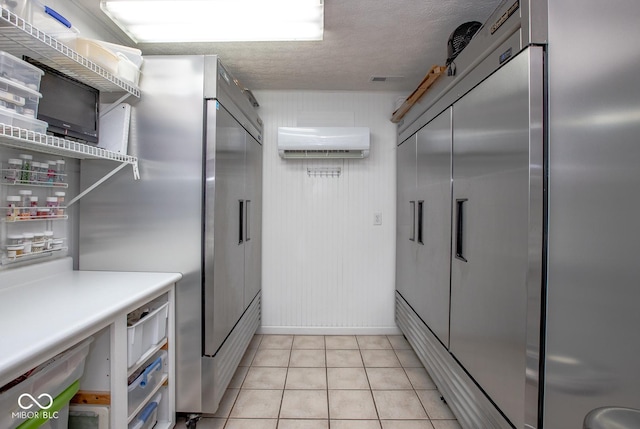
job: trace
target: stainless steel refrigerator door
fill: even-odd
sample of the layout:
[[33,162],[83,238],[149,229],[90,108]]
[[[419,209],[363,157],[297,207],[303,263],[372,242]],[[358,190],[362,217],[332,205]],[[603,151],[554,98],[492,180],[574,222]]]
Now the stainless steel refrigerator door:
[[416,291],[416,267],[417,263],[416,234],[416,145],[416,136],[414,135],[397,147],[397,199],[396,268],[396,288],[408,303],[415,303],[417,298]]
[[244,297],[244,309],[246,309],[261,289],[261,284],[262,210],[262,147],[250,134],[246,132],[246,162],[245,211],[245,274]]
[[417,171],[416,242],[418,253],[416,290],[417,300],[411,304],[422,319],[447,348],[449,343],[450,272],[451,226],[451,164],[452,138],[451,107],[423,127],[417,134]]
[[244,195],[245,177],[245,131],[237,121],[215,100],[206,100],[207,117],[205,195],[205,204],[204,271],[205,275],[204,294],[204,355],[213,356],[242,314],[244,307],[244,239],[245,199]]
[[[549,52],[549,222],[547,342],[544,429],[581,427],[587,413],[596,407],[611,406],[640,408],[640,285],[640,266],[638,258],[640,203],[638,196],[640,189],[640,50],[635,44],[640,38],[640,2],[633,0],[616,1],[614,7],[594,0],[584,0],[576,9],[565,2],[549,2],[550,47]],[[623,41],[632,41],[632,47]]]
[[[529,284],[530,257],[539,262],[541,252],[540,239],[533,239],[537,244],[530,248],[530,225],[535,225],[540,236],[541,210],[532,207],[532,201],[537,202],[542,194],[541,182],[534,178],[541,173],[543,139],[540,130],[543,112],[542,99],[542,53],[540,48],[530,48],[519,54],[453,105],[453,201],[450,350],[517,429],[525,427],[525,407],[537,406],[537,395],[525,396],[527,365],[527,335],[537,336],[539,325],[528,320],[528,315],[536,320],[537,314],[528,313],[528,300],[540,295],[540,284]],[[528,332],[528,324],[533,325],[534,332]]]

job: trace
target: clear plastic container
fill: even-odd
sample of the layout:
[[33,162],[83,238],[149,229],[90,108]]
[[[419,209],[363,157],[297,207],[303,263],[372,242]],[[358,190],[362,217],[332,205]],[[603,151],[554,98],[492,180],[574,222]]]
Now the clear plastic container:
[[31,180],[31,176],[32,172],[31,173],[33,159],[32,155],[26,154],[20,154],[19,157],[22,161],[22,166],[20,180],[24,182],[27,182]]
[[47,121],[46,122],[20,114],[16,114],[13,119],[13,126],[41,134],[45,134],[48,127]]
[[128,386],[128,413],[131,414],[147,399],[149,399],[150,394],[155,391],[158,386],[162,381],[163,376],[167,371],[167,352],[163,350],[157,354],[144,369]]
[[20,190],[19,192],[21,199],[21,203],[20,218],[24,218],[28,219],[31,215],[31,208],[32,190]]
[[48,160],[50,161],[47,161],[48,170],[47,177],[47,181],[48,183],[52,184],[56,181],[56,177],[57,161],[53,160]]
[[50,215],[55,216],[57,215],[58,209],[58,198],[54,196],[55,197],[47,197],[46,200],[46,207],[50,209]]
[[79,54],[105,69],[106,70],[115,75],[118,73],[119,61],[117,54],[93,40],[81,37],[78,37],[75,41],[75,49]]
[[24,236],[23,234],[11,234],[7,236],[7,245],[18,245],[23,244]]
[[150,429],[154,427],[157,422],[158,407],[162,398],[162,394],[158,393],[153,399],[152,401],[147,404],[128,426],[128,429]]
[[27,116],[33,119],[36,117],[39,104],[42,95],[37,91],[26,86],[24,82],[9,78],[8,76],[0,75],[0,100],[4,101],[6,107],[22,115]]
[[45,250],[49,250],[52,246],[52,242],[54,238],[54,234],[53,231],[44,231],[44,233],[43,238],[40,240],[45,242]]
[[37,196],[31,196],[30,201],[30,208],[29,213],[30,217],[36,217],[38,212],[39,197]]
[[45,243],[43,242],[33,242],[32,245],[32,253],[40,253],[44,251],[45,249]]
[[7,196],[7,204],[6,219],[10,221],[14,221],[20,217],[21,205],[22,198],[19,196]]
[[57,209],[55,215],[59,216],[63,216],[64,214],[65,196],[65,192],[55,192],[54,194],[57,199]]
[[30,22],[32,15],[31,4],[31,0],[1,0],[0,4],[3,8],[8,10],[24,20]]
[[17,245],[7,246],[7,256],[10,258],[15,258],[20,256],[23,255],[24,249],[24,244],[19,244],[21,245]]
[[34,235],[33,233],[24,233],[23,235],[24,253],[31,253],[32,251],[32,247]]
[[45,233],[43,232],[35,232],[34,235],[34,242],[44,242]]
[[8,167],[5,173],[5,179],[9,182],[15,182],[20,180],[21,175],[22,163],[22,159],[8,159]]
[[65,182],[66,176],[66,164],[65,160],[56,160],[56,177],[55,182],[60,183],[61,183]]
[[15,57],[7,52],[0,51],[0,76],[4,76],[8,79],[35,91],[39,91],[40,81],[45,72],[35,66]]

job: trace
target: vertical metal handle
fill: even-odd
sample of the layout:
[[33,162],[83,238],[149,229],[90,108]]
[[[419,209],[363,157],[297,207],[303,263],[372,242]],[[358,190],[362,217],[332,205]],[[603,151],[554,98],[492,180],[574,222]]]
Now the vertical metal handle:
[[415,215],[415,201],[410,201],[411,213],[412,217],[411,226],[411,232],[409,240],[411,241],[415,241],[415,236],[416,232],[415,223],[416,220]]
[[464,221],[465,217],[464,212],[464,203],[468,201],[468,199],[456,199],[456,229],[455,252],[455,257],[465,262],[467,262],[463,249],[464,245]]
[[250,233],[250,215],[251,211],[250,210],[251,204],[251,200],[246,200],[245,203],[246,208],[245,225],[245,241],[247,242],[251,240]]
[[239,222],[238,239],[238,243],[239,245],[243,243],[244,231],[244,200],[239,200]]
[[418,212],[417,219],[418,217],[417,236],[417,240],[419,244],[424,245],[423,236],[423,225],[424,205],[424,201],[422,201],[424,200],[418,201]]

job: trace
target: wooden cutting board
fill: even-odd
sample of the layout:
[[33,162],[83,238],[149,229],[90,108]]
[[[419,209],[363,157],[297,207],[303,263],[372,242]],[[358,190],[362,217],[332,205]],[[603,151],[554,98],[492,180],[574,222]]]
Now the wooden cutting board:
[[447,68],[443,66],[434,65],[429,71],[416,89],[410,94],[402,105],[392,114],[391,121],[394,123],[398,123],[402,118],[423,95],[445,70]]

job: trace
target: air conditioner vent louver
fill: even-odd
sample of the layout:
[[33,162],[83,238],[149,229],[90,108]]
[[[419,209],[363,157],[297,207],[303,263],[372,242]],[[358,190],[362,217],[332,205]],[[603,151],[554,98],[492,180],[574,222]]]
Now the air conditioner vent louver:
[[288,159],[334,159],[338,158],[351,159],[360,159],[368,156],[370,145],[369,129],[365,127],[324,127],[304,128],[278,127],[278,149],[280,157]]

